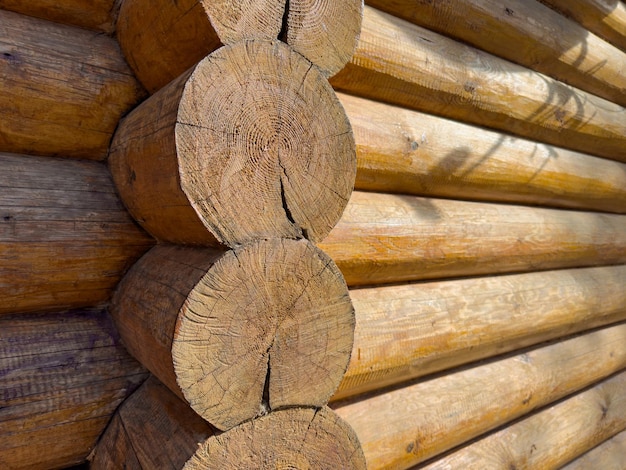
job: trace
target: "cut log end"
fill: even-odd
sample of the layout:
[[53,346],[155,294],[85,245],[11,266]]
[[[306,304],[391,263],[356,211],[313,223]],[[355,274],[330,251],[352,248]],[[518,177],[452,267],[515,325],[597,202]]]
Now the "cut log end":
[[335,265],[328,257],[309,242],[276,239],[259,242],[227,253],[221,257],[189,294],[179,314],[172,353],[178,384],[192,408],[213,425],[224,430],[273,410],[293,406],[324,406],[337,388],[346,370],[352,348],[354,329],[354,313],[345,282]]
[[354,53],[360,35],[363,12],[363,0],[338,1],[334,0],[289,0],[288,6],[286,32],[284,31],[286,42],[320,68],[327,77],[332,76],[342,69],[351,58]]
[[219,436],[210,438],[202,444],[194,456],[186,464],[183,470],[259,468],[270,469],[351,469],[358,470],[367,468],[364,455],[354,431],[333,412],[326,408],[318,409],[293,409],[274,412],[269,415],[241,425]]

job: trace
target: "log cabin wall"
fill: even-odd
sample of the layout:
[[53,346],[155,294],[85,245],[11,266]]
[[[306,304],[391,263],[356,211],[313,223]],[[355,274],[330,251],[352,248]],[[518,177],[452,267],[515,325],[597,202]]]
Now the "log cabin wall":
[[[59,469],[90,459],[92,468],[502,468],[623,468],[626,419],[626,6],[621,0],[531,1],[334,1],[313,10],[309,2],[243,1],[237,9],[225,2],[0,0],[1,91],[0,144],[0,280],[4,301],[0,306],[0,467]],[[148,375],[153,374],[114,414],[115,409]]]

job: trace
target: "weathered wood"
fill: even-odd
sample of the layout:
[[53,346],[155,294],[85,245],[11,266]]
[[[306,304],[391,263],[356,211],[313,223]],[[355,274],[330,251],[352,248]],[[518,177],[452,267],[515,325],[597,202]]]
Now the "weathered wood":
[[543,3],[572,18],[583,25],[584,27],[618,47],[626,51],[626,5],[620,0],[538,0]]
[[294,406],[324,406],[337,388],[346,369],[353,343],[354,313],[345,283],[336,267],[328,257],[307,241],[272,239],[224,253],[198,248],[162,246],[154,248],[135,265],[121,283],[112,303],[112,312],[124,341],[130,352],[171,389],[188,400],[193,409],[219,429],[227,429],[272,409]]
[[110,164],[118,188],[128,208],[138,221],[157,238],[176,243],[209,244],[219,242],[232,246],[256,239],[281,236],[287,238],[305,237],[315,241],[322,239],[338,221],[352,190],[356,169],[354,141],[347,117],[328,82],[311,63],[279,41],[246,41],[220,49],[146,101],[121,122],[111,147]]
[[[443,458],[423,468],[433,470],[461,468],[471,470],[481,470],[485,469],[504,470],[527,468],[556,469],[611,436],[626,429],[626,371],[602,382],[590,389],[486,437]],[[608,470],[598,461],[594,461],[591,465],[583,468]],[[620,456],[621,462],[619,469],[624,469],[624,453]]]
[[566,18],[538,2],[522,0],[507,0],[503,2],[495,0],[446,0],[434,2],[415,2],[403,0],[368,0],[368,4],[411,22],[440,33],[468,43],[479,48],[621,105],[626,106],[626,54],[620,50],[589,32],[577,23]]
[[112,38],[97,32],[38,19],[12,12],[0,10],[0,62],[2,66],[2,78],[0,85],[0,151],[20,153],[84,158],[101,160],[105,158],[111,137],[120,118],[142,97],[144,92],[125,62],[117,44]]
[[347,113],[354,133],[357,149],[357,173],[355,187],[363,190],[437,196],[446,198],[511,202],[586,209],[622,213],[626,212],[626,165],[603,159],[490,131],[422,113],[339,93],[338,96]]
[[268,415],[241,425],[204,442],[185,466],[185,470],[261,468],[266,469],[344,469],[365,470],[366,466],[364,455],[354,431],[333,412],[327,408],[315,409],[293,409],[274,411]]
[[108,300],[115,286],[124,273],[154,242],[131,219],[118,198],[106,166],[102,163],[0,153],[0,295],[0,314],[91,306]]
[[623,431],[612,438],[604,442],[562,468],[562,470],[587,470],[595,468],[605,470],[623,470],[626,456],[626,431]]
[[369,7],[365,7],[361,36],[354,56],[349,64],[330,81],[339,90],[504,131],[535,140],[615,160],[626,162],[626,110],[618,105],[576,89],[550,78]]
[[564,336],[626,319],[626,266],[544,272],[516,275],[351,290],[350,295],[356,312],[356,325],[354,345],[348,369],[338,390],[334,396],[334,400],[383,387]]
[[4,469],[41,469],[62,468],[85,461],[118,405],[146,378],[147,373],[120,345],[109,317],[104,310],[93,309],[56,313],[0,316],[0,466]]
[[367,285],[414,280],[552,269],[626,263],[626,217],[621,215],[593,213],[480,203],[432,199],[395,195],[359,192],[355,191],[340,222],[319,246],[337,263],[349,285]]
[[186,0],[174,2],[167,0],[125,0],[120,11],[118,27],[118,38],[129,63],[144,86],[153,93],[180,75],[223,44],[230,45],[249,39],[271,40],[281,37],[295,50],[316,65],[325,76],[333,75],[345,65],[354,52],[361,27],[363,0],[338,0],[330,1],[292,0],[286,1],[256,0],[237,1]]
[[120,0],[0,0],[0,9],[8,10],[52,21],[100,31],[110,34],[114,31]]
[[216,432],[183,401],[152,376],[122,404],[104,433],[90,458],[91,462],[90,468],[94,470],[105,470],[122,468],[130,470],[154,469],[165,470],[180,470],[194,454],[200,444]]
[[[529,351],[519,355],[490,362],[430,379],[339,407],[335,410],[355,431],[363,447],[369,469],[389,468],[400,469],[411,467],[524,415],[537,408],[549,404],[615,373],[626,367],[626,324],[615,326]],[[599,403],[619,415],[624,408],[620,405],[613,409],[610,401],[623,400],[626,396],[619,397],[612,393]],[[546,444],[553,452],[568,439],[557,438],[554,444]],[[589,432],[598,431],[593,426],[589,426]],[[451,468],[467,468],[463,465]],[[546,439],[542,443],[553,442]]]

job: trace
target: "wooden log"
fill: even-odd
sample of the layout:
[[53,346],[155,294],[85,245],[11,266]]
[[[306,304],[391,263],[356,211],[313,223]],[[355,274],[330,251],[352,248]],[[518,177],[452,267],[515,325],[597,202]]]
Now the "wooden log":
[[320,72],[327,76],[333,75],[345,65],[354,52],[360,30],[362,18],[363,0],[319,1],[301,0],[278,1],[262,0],[247,0],[238,2],[202,0],[186,0],[174,2],[167,0],[124,0],[119,16],[118,39],[129,63],[144,86],[153,93],[175,79],[223,44],[230,45],[249,39],[272,40],[280,36],[294,49],[320,68]]
[[[523,468],[540,468],[544,469],[559,468],[568,461],[626,428],[626,372],[622,372],[590,389],[486,437],[422,468],[432,470],[460,468],[471,470],[485,469],[504,470]],[[597,460],[585,469],[609,469]],[[620,469],[624,468],[624,453],[620,457]]]
[[626,217],[619,215],[592,213],[480,203],[430,199],[406,196],[359,192],[355,191],[340,222],[319,246],[336,262],[349,285],[368,285],[415,280],[528,271],[626,263]]
[[121,116],[140,100],[144,92],[125,62],[115,40],[100,33],[38,19],[12,12],[0,10],[0,60],[2,64],[3,78],[0,84],[0,151],[20,153],[72,157],[103,160],[107,153],[110,139]]
[[306,241],[272,239],[224,253],[189,247],[159,246],[150,251],[128,272],[113,300],[112,312],[124,341],[130,352],[177,394],[185,397],[194,410],[218,428],[224,430],[276,408],[291,406],[324,406],[337,388],[346,369],[353,343],[354,313],[345,283],[333,262],[323,253]]
[[27,1],[19,0],[0,0],[0,9],[7,10],[59,23],[67,24],[100,31],[109,34],[113,33],[121,0],[31,0]]
[[348,369],[333,400],[377,389],[553,339],[626,319],[626,266],[531,273],[527,274],[351,290],[350,294],[356,313],[355,341]]
[[604,470],[623,470],[624,463],[624,459],[626,455],[626,430],[622,432],[604,442],[562,468],[565,470],[587,470],[592,468],[596,468]]
[[365,470],[366,466],[364,455],[354,431],[334,413],[329,408],[313,409],[301,409],[295,408],[273,412],[268,415],[245,423],[203,443],[195,454],[185,465],[184,470],[228,469],[258,468],[275,469],[344,469]]
[[490,131],[441,118],[365,99],[339,93],[339,98],[347,113],[354,133],[357,151],[357,171],[355,187],[360,190],[426,195],[455,199],[498,201],[574,208],[622,213],[626,213],[626,165],[619,163]]
[[97,162],[75,161],[53,158],[0,154],[0,273],[0,314],[91,306],[108,300],[115,286],[124,273],[154,242],[132,221],[119,199],[105,165]]
[[621,49],[626,51],[626,6],[621,0],[538,0],[582,24],[585,28],[608,41]]
[[379,11],[365,6],[361,36],[354,56],[349,64],[331,80],[332,85],[342,91],[508,132],[535,140],[619,161],[626,162],[626,110],[618,105],[586,93],[550,78]]
[[[524,415],[535,409],[549,404],[623,369],[626,365],[626,324],[619,325],[501,359],[433,378],[338,407],[336,411],[355,431],[362,445],[369,469],[389,468],[405,469],[431,458]],[[610,394],[602,404],[606,407],[617,396]],[[622,405],[615,407],[616,414],[623,413]],[[559,445],[555,443],[547,446],[551,452]],[[467,468],[463,465],[440,468]],[[558,444],[563,443],[567,439],[557,439]],[[589,425],[589,431],[598,430]]]
[[120,406],[90,457],[90,468],[94,470],[123,468],[130,470],[152,469],[167,470],[180,470],[196,451],[199,445],[216,432],[183,401],[152,376]]
[[4,469],[40,469],[63,468],[85,461],[118,405],[147,377],[147,373],[120,345],[111,321],[104,310],[89,309],[46,314],[8,315],[0,317],[0,452],[0,466]]
[[110,164],[117,186],[128,208],[138,221],[157,238],[175,243],[237,245],[255,239],[273,237],[323,239],[338,220],[352,191],[356,169],[354,141],[347,117],[328,82],[308,61],[279,41],[246,41],[220,49],[146,101],[121,122],[111,147]]
[[626,106],[626,54],[588,31],[577,23],[566,18],[539,2],[519,0],[508,0],[504,2],[493,0],[473,0],[426,2],[419,3],[402,0],[368,0],[368,4],[393,15],[440,33],[468,43],[478,48],[529,68],[620,105]]

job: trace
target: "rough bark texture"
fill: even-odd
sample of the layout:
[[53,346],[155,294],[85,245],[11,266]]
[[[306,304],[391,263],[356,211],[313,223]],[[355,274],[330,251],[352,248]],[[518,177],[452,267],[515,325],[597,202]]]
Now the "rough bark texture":
[[[336,411],[355,431],[363,447],[368,466],[372,470],[382,468],[405,469],[431,458],[541,407],[549,404],[626,368],[626,324],[615,326],[529,351],[519,355],[482,364],[417,383],[340,407]],[[609,405],[612,401],[625,399],[623,392],[610,394],[601,404],[625,422],[622,404]],[[569,439],[554,438],[537,441],[556,454]],[[581,422],[593,433],[596,429],[583,418]],[[533,427],[539,434],[546,428],[539,425]],[[540,465],[529,468],[555,468]],[[484,464],[475,468],[492,468]],[[450,468],[467,468],[464,464]],[[517,462],[515,468],[525,468]],[[601,406],[596,404],[599,413]]]
[[322,239],[338,221],[352,190],[356,169],[354,141],[349,122],[339,102],[325,79],[312,64],[281,42],[247,41],[221,49],[205,59],[194,69],[168,85],[132,112],[120,125],[111,148],[110,165],[118,187],[127,206],[141,224],[157,238],[177,243],[210,244],[217,240],[231,247],[255,239],[275,237]]
[[409,2],[402,0],[368,0],[368,4],[421,26],[468,43],[486,51],[547,75],[568,84],[621,105],[626,105],[626,54],[620,50],[589,32],[577,23],[566,18],[540,3],[521,0],[440,0],[436,2]]
[[106,155],[111,137],[120,118],[142,97],[144,92],[125,62],[117,44],[113,39],[100,33],[38,19],[12,12],[0,10],[0,63],[2,67],[2,80],[0,84],[0,151],[102,160]]
[[131,219],[119,200],[106,167],[102,163],[27,156],[0,153],[0,272],[0,314],[91,306],[108,300],[115,286],[124,273],[154,242]]
[[0,318],[0,466],[4,469],[43,469],[62,468],[84,462],[118,406],[146,377],[147,373],[119,344],[113,325],[104,310],[93,309],[50,314],[7,315]]
[[574,88],[550,78],[369,7],[365,7],[362,31],[355,55],[349,64],[331,80],[332,85],[343,91],[500,130],[539,141],[615,160],[626,162],[626,111],[623,107]]
[[593,213],[421,198],[409,196],[354,192],[342,219],[320,246],[337,263],[349,285],[368,285],[424,279],[529,271],[626,263],[626,216]]
[[154,249],[138,262],[123,281],[113,303],[112,311],[125,343],[131,352],[168,386],[188,400],[193,409],[219,429],[227,429],[271,410],[292,406],[323,406],[335,391],[346,369],[353,343],[354,313],[345,283],[331,260],[307,241],[274,240],[261,242],[222,254],[200,249],[162,246]]
[[623,470],[624,466],[624,461],[626,454],[626,431],[622,432],[604,442],[578,458],[564,467],[563,470],[588,470],[594,468],[605,470]]
[[260,468],[265,469],[342,469],[366,470],[366,463],[358,440],[351,428],[327,408],[314,409],[292,409],[273,412],[266,416],[243,424],[221,435],[207,440],[185,466],[185,470]]
[[216,432],[179,398],[152,376],[129,398],[119,408],[90,458],[91,462],[90,468],[94,470],[126,469],[131,470],[153,469],[164,470],[180,470],[194,454],[200,444]]
[[626,165],[499,133],[433,116],[340,93],[339,98],[347,113],[353,130],[357,147],[357,173],[355,187],[362,190],[436,196],[446,198],[509,202],[626,213]]
[[626,267],[621,266],[532,273],[527,274],[350,290],[356,314],[355,340],[348,370],[333,400],[381,388],[386,386],[515,350],[552,339],[626,319]]
[[[592,388],[486,437],[441,459],[423,468],[433,470],[460,468],[471,470],[482,470],[487,468],[497,470],[532,468],[560,468],[564,464],[610,437],[626,429],[626,372],[622,373],[600,383]],[[610,466],[605,466],[599,460],[584,468],[608,470]],[[624,453],[620,457],[620,469],[624,468]]]
[[8,10],[52,21],[100,31],[110,34],[114,31],[120,0],[0,0],[0,9]]

